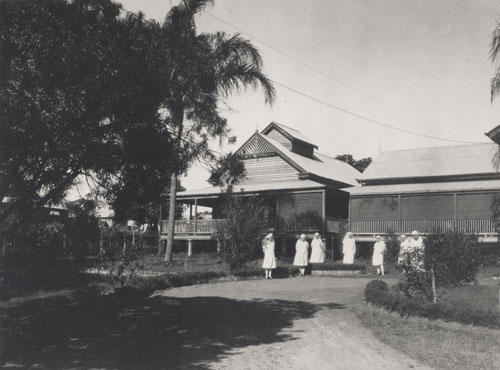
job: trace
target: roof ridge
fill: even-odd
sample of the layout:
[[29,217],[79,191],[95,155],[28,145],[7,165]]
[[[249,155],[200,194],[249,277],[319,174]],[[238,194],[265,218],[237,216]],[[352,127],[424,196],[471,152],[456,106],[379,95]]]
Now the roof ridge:
[[280,123],[281,122],[272,121],[272,123],[274,123],[280,126],[282,126],[289,129],[293,130],[297,132],[301,132],[300,133],[302,132],[290,126]]
[[463,144],[457,145],[447,145],[437,146],[425,147],[413,148],[394,150],[382,151],[381,154],[400,152],[416,151],[421,150],[438,149],[453,148],[457,148],[470,147],[482,145],[488,145],[492,146],[496,144],[491,142],[486,142],[484,143]]

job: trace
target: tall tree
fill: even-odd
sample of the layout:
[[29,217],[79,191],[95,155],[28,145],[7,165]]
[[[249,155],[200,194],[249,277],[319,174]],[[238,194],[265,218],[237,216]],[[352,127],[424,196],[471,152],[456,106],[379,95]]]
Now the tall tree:
[[0,0],[0,201],[11,195],[12,200],[0,209],[0,227],[4,228],[9,217],[14,214],[20,217],[43,205],[60,202],[68,188],[72,186],[78,176],[86,173],[113,174],[124,147],[125,134],[131,126],[157,121],[158,90],[163,87],[158,80],[155,68],[157,25],[144,21],[140,15],[121,15],[120,6],[109,0],[30,0],[20,1]]
[[262,60],[258,51],[249,41],[242,38],[239,34],[231,35],[221,32],[211,34],[197,33],[195,18],[206,6],[212,4],[213,0],[182,0],[179,5],[175,6],[169,11],[163,24],[162,52],[165,57],[164,82],[168,88],[162,99],[162,107],[165,108],[178,163],[171,175],[170,184],[170,202],[168,226],[168,235],[165,261],[170,262],[172,257],[177,176],[187,170],[187,165],[205,152],[208,147],[208,140],[215,137],[226,138],[229,132],[226,119],[220,115],[218,104],[221,98],[227,97],[229,93],[249,87],[256,88],[261,86],[265,94],[265,102],[273,103],[275,91],[270,80],[262,73]]

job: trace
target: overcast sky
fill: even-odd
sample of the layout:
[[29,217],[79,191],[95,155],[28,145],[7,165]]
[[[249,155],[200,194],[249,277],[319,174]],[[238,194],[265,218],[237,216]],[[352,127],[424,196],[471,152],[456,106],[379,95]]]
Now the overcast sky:
[[[198,20],[198,32],[224,31],[230,33],[239,32],[227,22],[239,28],[259,49],[263,57],[265,73],[276,82],[327,103],[383,123],[426,135],[464,142],[488,142],[483,133],[500,123],[500,100],[490,103],[489,82],[494,70],[488,58],[491,35],[500,13],[500,1],[438,0],[310,0],[218,0]],[[351,153],[356,157],[376,156],[380,151],[433,146],[458,145],[454,142],[427,138],[398,131],[352,116],[277,85],[277,100],[272,107],[265,105],[263,93],[250,91],[230,98],[227,103],[234,111],[226,113],[229,125],[239,140],[235,147],[224,146],[222,151],[235,150],[257,129],[261,130],[272,120],[297,128],[319,146],[319,151],[331,155]],[[143,11],[147,18],[162,20],[175,0],[122,0],[123,7],[131,11]],[[209,175],[196,165],[182,182],[189,189],[207,186],[205,180]],[[277,49],[293,58],[285,56],[273,49]]]

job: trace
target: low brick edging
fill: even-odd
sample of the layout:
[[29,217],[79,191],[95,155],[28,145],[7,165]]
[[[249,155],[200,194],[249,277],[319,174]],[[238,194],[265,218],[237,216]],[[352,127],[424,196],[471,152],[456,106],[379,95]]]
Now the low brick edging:
[[342,276],[357,275],[366,274],[366,271],[362,270],[312,270],[310,275],[329,276]]

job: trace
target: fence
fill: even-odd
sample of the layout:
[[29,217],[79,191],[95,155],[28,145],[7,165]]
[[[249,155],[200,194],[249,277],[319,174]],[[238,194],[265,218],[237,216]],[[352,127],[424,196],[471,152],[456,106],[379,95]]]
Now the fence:
[[158,235],[155,233],[140,233],[136,231],[126,231],[111,229],[103,229],[98,237],[91,241],[80,242],[73,240],[65,234],[58,234],[49,240],[31,239],[22,235],[0,235],[0,240],[1,246],[0,253],[0,257],[29,254],[37,255],[41,257],[75,257],[98,256],[101,251],[122,249],[127,248],[135,248],[141,250],[157,250],[158,246]]

